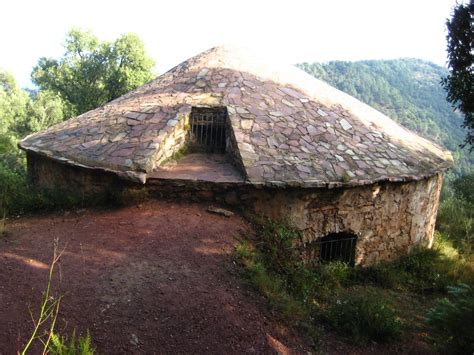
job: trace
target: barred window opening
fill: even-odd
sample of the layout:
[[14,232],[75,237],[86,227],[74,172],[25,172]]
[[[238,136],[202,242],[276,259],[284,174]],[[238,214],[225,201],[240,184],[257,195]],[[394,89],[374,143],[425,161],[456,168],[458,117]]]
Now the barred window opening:
[[189,143],[189,148],[193,151],[212,153],[225,153],[226,145],[226,122],[228,115],[225,107],[217,107],[213,108],[203,107],[193,107],[191,113],[190,120]]
[[309,257],[312,262],[320,263],[324,263],[336,261],[340,261],[353,266],[355,261],[355,255],[357,236],[354,234],[346,232],[339,233],[331,233],[309,244],[308,249]]

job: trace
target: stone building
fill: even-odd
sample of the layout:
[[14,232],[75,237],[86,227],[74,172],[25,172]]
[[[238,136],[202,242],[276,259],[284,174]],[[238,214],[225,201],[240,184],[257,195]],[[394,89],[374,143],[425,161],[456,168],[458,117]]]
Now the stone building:
[[319,260],[343,259],[361,265],[368,265],[406,253],[416,244],[431,246],[443,172],[453,164],[449,152],[399,125],[383,114],[292,66],[270,65],[238,50],[217,46],[182,63],[151,82],[103,106],[25,138],[19,146],[27,152],[29,173],[33,182],[41,187],[61,187],[87,194],[110,192],[126,194],[146,193],[151,196],[178,196],[191,199],[214,200],[233,205],[276,219],[285,219],[301,230],[303,250]]

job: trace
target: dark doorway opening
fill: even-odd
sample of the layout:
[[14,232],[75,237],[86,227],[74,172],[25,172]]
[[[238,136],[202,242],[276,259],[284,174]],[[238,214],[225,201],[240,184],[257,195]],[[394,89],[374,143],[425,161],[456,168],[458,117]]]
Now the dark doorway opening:
[[191,113],[190,120],[189,143],[189,149],[193,152],[220,153],[225,153],[226,143],[226,124],[228,115],[226,107],[215,107],[211,108],[207,107],[193,107]]
[[325,263],[335,261],[340,261],[353,266],[355,261],[355,253],[357,238],[355,234],[344,232],[338,233],[331,233],[313,242],[308,246],[309,256],[312,262],[321,263]]

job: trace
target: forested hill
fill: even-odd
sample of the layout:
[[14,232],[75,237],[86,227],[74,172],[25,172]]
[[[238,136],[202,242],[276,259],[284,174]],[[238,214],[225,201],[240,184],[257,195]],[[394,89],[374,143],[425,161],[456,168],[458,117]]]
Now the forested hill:
[[302,63],[297,66],[314,76],[376,108],[406,127],[415,131],[422,135],[443,145],[452,152],[456,162],[456,166],[452,171],[457,174],[463,174],[474,172],[474,154],[469,154],[468,148],[460,149],[459,146],[463,141],[465,133],[461,127],[462,117],[454,112],[446,100],[446,93],[440,84],[441,78],[447,75],[446,69],[432,63],[416,59],[399,59],[395,60],[373,60],[353,62],[335,61],[324,63]]

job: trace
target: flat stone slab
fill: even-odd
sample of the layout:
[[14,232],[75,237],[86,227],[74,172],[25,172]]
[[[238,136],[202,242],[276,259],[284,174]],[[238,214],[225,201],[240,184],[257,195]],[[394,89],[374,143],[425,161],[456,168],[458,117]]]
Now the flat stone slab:
[[243,183],[244,179],[235,167],[230,163],[225,155],[221,154],[210,154],[192,153],[184,156],[177,161],[173,161],[155,170],[148,175],[148,179],[160,179],[183,180],[201,181],[227,183]]

